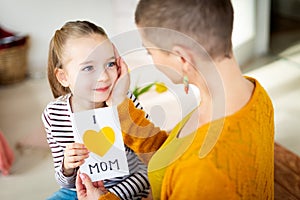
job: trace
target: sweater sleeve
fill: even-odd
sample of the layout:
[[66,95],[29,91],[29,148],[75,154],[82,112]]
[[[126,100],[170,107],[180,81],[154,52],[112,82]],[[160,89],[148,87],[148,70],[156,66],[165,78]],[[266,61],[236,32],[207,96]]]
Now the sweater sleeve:
[[101,195],[98,200],[120,200],[120,198],[114,194],[109,192],[104,195]]
[[152,153],[158,150],[160,146],[164,143],[168,136],[166,132],[161,130],[152,123],[146,118],[143,110],[136,108],[133,102],[129,99],[125,99],[118,107],[119,120],[120,120],[124,143],[136,153]]

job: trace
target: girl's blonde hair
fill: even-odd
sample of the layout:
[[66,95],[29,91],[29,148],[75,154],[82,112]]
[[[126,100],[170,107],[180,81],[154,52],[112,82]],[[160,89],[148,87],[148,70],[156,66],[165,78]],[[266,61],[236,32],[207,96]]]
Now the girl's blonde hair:
[[54,98],[70,93],[70,89],[67,87],[63,87],[59,82],[56,77],[55,73],[58,68],[62,69],[63,67],[62,62],[63,58],[64,48],[66,44],[68,39],[72,38],[76,38],[85,37],[92,34],[99,34],[107,37],[105,31],[100,27],[90,22],[86,21],[70,21],[65,24],[62,28],[56,31],[53,37],[50,42],[49,48],[48,59],[48,70],[47,68],[48,79],[51,89]]

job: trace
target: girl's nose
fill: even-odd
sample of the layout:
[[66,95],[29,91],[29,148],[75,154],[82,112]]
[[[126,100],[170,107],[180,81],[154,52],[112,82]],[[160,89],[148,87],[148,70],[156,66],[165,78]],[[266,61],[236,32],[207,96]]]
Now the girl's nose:
[[104,82],[108,80],[109,78],[109,77],[106,70],[102,70],[104,71],[100,72],[100,74],[97,80],[99,82]]

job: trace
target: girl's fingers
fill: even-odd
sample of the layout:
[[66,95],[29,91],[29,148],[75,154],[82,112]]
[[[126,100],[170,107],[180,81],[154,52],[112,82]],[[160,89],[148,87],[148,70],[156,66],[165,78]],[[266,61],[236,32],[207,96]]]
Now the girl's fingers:
[[88,155],[86,156],[76,156],[70,157],[66,159],[65,160],[65,167],[68,169],[73,168],[73,169],[78,167],[82,165],[85,161],[85,160],[88,156]]
[[81,143],[71,143],[73,144],[68,144],[66,147],[66,149],[84,149],[85,148],[86,149],[85,145]]
[[72,163],[68,163],[66,167],[68,168],[66,169],[74,169],[80,166],[84,163],[84,160],[83,160],[81,161],[80,161]]
[[128,67],[126,63],[124,61],[122,57],[119,57],[119,60],[118,58],[120,65],[119,65],[121,69],[121,76],[124,75],[126,75],[128,72]]
[[[88,149],[84,147],[84,145],[83,144],[75,143],[73,144],[68,146],[65,151],[64,154],[64,164],[67,169],[75,168],[78,167],[83,164],[85,159],[89,157],[89,153]],[[84,148],[82,148],[83,146]]]
[[73,149],[66,151],[66,152],[68,156],[85,155],[89,153],[88,149]]
[[82,144],[78,143],[72,143],[74,144],[67,145],[64,153],[65,157],[68,156],[68,157],[72,156],[81,155],[85,155],[89,153],[88,149]]
[[84,159],[88,158],[88,153],[87,155],[75,156],[69,157],[67,161],[70,163],[74,163],[84,161]]
[[[115,58],[116,58],[117,61],[120,56],[117,49],[114,44],[112,44]],[[117,64],[119,65],[118,61]]]

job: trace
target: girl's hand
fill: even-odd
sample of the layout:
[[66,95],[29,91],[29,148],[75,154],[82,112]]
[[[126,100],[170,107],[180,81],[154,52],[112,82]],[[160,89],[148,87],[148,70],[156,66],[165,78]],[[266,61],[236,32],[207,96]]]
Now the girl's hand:
[[89,153],[88,149],[84,146],[84,144],[77,143],[74,143],[67,145],[64,153],[63,168],[63,172],[65,176],[71,176],[74,172],[75,169],[84,163],[84,159],[88,158],[89,154]]
[[124,61],[119,55],[116,48],[114,46],[114,52],[116,60],[116,63],[118,68],[118,72],[119,76],[115,83],[114,87],[107,101],[106,100],[107,105],[111,106],[113,105],[117,105],[123,102],[125,98],[126,98],[130,83],[130,79],[128,71],[128,67],[127,65]]

